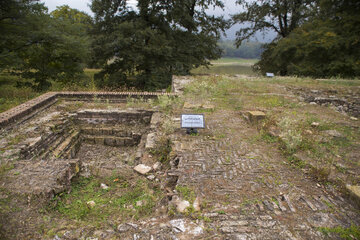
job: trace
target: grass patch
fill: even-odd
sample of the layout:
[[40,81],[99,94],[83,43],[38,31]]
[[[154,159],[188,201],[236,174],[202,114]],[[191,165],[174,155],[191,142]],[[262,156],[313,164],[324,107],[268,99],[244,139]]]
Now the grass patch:
[[170,162],[171,158],[170,154],[172,150],[172,143],[170,139],[164,136],[160,138],[156,144],[155,148],[150,151],[151,154],[155,156],[156,159],[167,167],[170,167]]
[[284,97],[280,96],[257,96],[252,99],[252,100],[257,106],[261,106],[269,108],[278,107],[283,107],[289,104],[288,101],[286,101]]
[[[25,80],[18,76],[12,75],[6,72],[2,72],[0,75],[0,112],[3,112],[11,108],[21,104],[43,94],[44,92],[36,92],[30,86],[32,81]],[[59,82],[52,82],[52,87],[47,91],[95,91],[100,89],[96,89],[93,78],[94,74],[101,70],[93,69],[85,69],[84,73],[81,77],[77,78],[77,82],[67,83],[66,84]]]
[[160,95],[152,104],[159,107],[161,111],[165,112],[165,113],[169,114],[175,110],[181,108],[183,104],[182,99],[178,97],[164,95]]
[[330,233],[333,233],[337,235],[342,239],[351,240],[360,239],[360,227],[355,225],[350,226],[352,227],[346,228],[340,227],[331,228],[323,227],[319,228],[319,231],[326,235],[328,237]]
[[180,195],[183,199],[188,201],[192,204],[195,200],[196,199],[196,195],[194,191],[194,190],[187,186],[182,185],[178,185],[177,187],[176,185],[176,190]]
[[274,136],[272,136],[272,135],[261,130],[261,132],[260,130],[261,137],[265,142],[270,143],[274,143],[278,142],[278,138]]
[[15,87],[17,86],[17,82],[22,82],[22,79],[17,76],[11,75],[7,73],[1,73],[0,76],[0,112],[3,112],[9,109],[29,100],[40,95],[41,93],[34,92],[32,88],[24,86],[22,87]]
[[191,71],[192,74],[233,74],[252,75],[256,75],[252,69],[251,65],[235,64],[214,64],[208,68],[204,67],[203,66],[198,68]]
[[211,61],[212,64],[226,64],[230,63],[235,64],[243,64],[252,65],[259,61],[257,60],[259,59],[250,59],[238,58],[224,57],[226,58],[222,58],[215,60]]
[[[113,218],[117,218],[120,216],[123,221],[131,218],[136,220],[140,218],[148,216],[152,214],[157,201],[161,198],[162,194],[158,188],[154,189],[149,187],[146,181],[140,180],[131,182],[127,177],[114,177],[106,179],[94,178],[95,177],[87,178],[80,177],[78,181],[72,184],[72,190],[70,194],[63,193],[54,198],[48,209],[54,210],[58,213],[70,219],[78,220],[96,225]],[[101,182],[107,184],[110,188],[105,190],[100,187]],[[95,206],[91,207],[88,203],[90,201],[95,201]]]

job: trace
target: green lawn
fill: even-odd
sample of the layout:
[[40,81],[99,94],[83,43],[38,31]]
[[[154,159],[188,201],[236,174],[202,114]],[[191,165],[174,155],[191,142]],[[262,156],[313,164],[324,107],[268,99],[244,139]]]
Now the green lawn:
[[30,87],[16,87],[17,82],[21,82],[21,79],[19,77],[10,75],[6,73],[1,73],[0,76],[0,112],[6,111],[7,110],[13,107],[29,100],[41,94],[41,93],[34,92]]
[[[0,75],[0,112],[3,112],[9,109],[27,101],[40,95],[45,92],[38,92],[34,91],[31,87],[23,85],[26,81],[19,77],[10,74],[3,71]],[[64,85],[58,82],[53,82],[52,87],[47,91],[60,91],[64,90],[71,91],[95,91],[96,89],[93,79],[94,74],[100,70],[94,69],[85,69],[85,73],[84,76],[78,79],[79,83],[75,84]]]
[[212,66],[208,68],[204,67],[200,67],[191,71],[191,73],[196,74],[231,74],[252,75],[257,75],[253,72],[252,68],[252,64],[253,65],[259,60],[257,59],[252,59],[232,58],[222,58],[217,60],[211,61]]
[[213,64],[231,64],[238,65],[236,64],[243,65],[251,65],[255,64],[258,60],[259,59],[252,59],[234,58],[220,58],[220,59],[212,61],[210,62]]

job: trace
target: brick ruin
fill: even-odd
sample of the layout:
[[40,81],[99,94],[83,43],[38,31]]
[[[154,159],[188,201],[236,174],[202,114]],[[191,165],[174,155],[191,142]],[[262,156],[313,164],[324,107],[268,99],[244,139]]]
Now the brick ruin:
[[[16,238],[23,239],[43,239],[42,234],[38,235],[28,216],[52,200],[57,195],[71,190],[71,182],[78,176],[108,176],[114,173],[123,174],[134,171],[134,167],[142,162],[152,167],[148,174],[136,174],[150,183],[159,184],[165,193],[166,201],[159,203],[151,217],[142,221],[134,221],[126,223],[116,222],[114,229],[94,229],[90,227],[74,227],[59,224],[56,235],[44,239],[229,239],[328,239],[317,230],[321,227],[349,227],[353,224],[359,224],[359,214],[355,205],[330,186],[323,186],[280,161],[282,157],[272,149],[243,141],[244,137],[253,133],[256,129],[249,127],[247,121],[234,112],[221,111],[207,117],[207,125],[200,136],[195,137],[189,136],[178,129],[168,136],[172,142],[172,156],[169,168],[165,170],[152,165],[148,149],[154,146],[154,138],[164,121],[163,113],[154,108],[130,108],[125,105],[129,98],[156,98],[160,95],[175,96],[177,94],[155,93],[117,93],[61,92],[45,94],[8,111],[0,114],[0,159],[2,165],[12,164],[1,183],[5,191],[0,191],[0,202],[8,195],[14,195],[12,205],[28,206],[11,215],[4,215],[2,221],[10,223],[3,232],[9,231],[6,236],[12,236],[11,229],[24,229]],[[171,205],[180,208],[182,202],[174,186],[191,186],[196,192],[196,198],[192,206],[200,209],[198,219],[193,219],[183,214],[167,215]],[[220,128],[226,133],[225,137],[214,137]],[[172,122],[179,124],[178,116],[169,116]],[[335,235],[330,237],[336,239]]]
[[[113,103],[126,104],[126,98],[133,97],[152,98],[162,95],[172,96],[175,94],[137,93],[78,93],[63,92],[59,93],[48,93],[1,114],[0,115],[0,123],[2,134],[15,134],[12,138],[17,140],[11,144],[3,138],[1,147],[6,150],[2,152],[2,164],[8,159],[18,158],[15,167],[11,172],[16,173],[12,179],[7,179],[7,185],[12,191],[33,196],[44,196],[47,201],[57,194],[68,189],[72,178],[80,173],[85,175],[107,171],[111,173],[117,166],[109,161],[97,162],[98,166],[93,166],[85,160],[86,156],[80,156],[80,160],[78,154],[83,145],[100,145],[124,150],[127,154],[127,161],[138,162],[144,151],[148,132],[154,131],[159,119],[152,110],[96,109],[82,109],[68,112],[65,108],[66,104],[71,105],[86,102],[90,103],[96,101],[103,105],[107,103]],[[55,103],[60,101],[65,101],[65,105]],[[91,151],[92,147],[87,149]]]

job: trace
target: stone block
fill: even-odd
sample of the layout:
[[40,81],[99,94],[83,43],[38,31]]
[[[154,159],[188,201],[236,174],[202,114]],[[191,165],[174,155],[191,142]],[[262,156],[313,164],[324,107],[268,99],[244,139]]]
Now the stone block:
[[214,110],[215,108],[216,107],[212,104],[206,103],[202,105],[202,108],[208,110]]
[[325,134],[331,137],[336,138],[342,138],[343,136],[341,133],[336,130],[327,130],[323,132],[325,133]]
[[156,133],[149,133],[147,136],[145,147],[147,149],[151,149],[155,148],[155,145]]
[[94,137],[90,136],[85,136],[84,138],[84,142],[87,143],[91,144],[95,144],[95,140]]
[[93,135],[93,129],[91,128],[83,128],[82,131],[83,134]]
[[104,144],[104,138],[100,136],[98,136],[93,139],[95,139],[95,143],[98,144]]
[[155,112],[152,116],[151,118],[150,125],[152,129],[154,129],[158,127],[159,127],[160,123],[161,125],[162,119],[163,118],[161,113],[157,112]]
[[253,123],[255,123],[261,120],[265,119],[266,114],[264,112],[258,111],[248,111],[247,114],[248,112],[249,121]]
[[131,138],[125,138],[124,141],[125,146],[133,146],[134,144],[134,140]]
[[116,146],[125,146],[125,140],[122,138],[116,138]]
[[202,105],[199,103],[197,103],[185,102],[183,107],[186,109],[192,109],[201,108]]
[[104,144],[108,146],[116,146],[116,139],[112,137],[108,137],[104,139]]
[[140,164],[138,165],[133,169],[137,172],[143,175],[147,174],[148,173],[152,170],[152,168],[143,164]]
[[112,135],[112,129],[110,128],[102,128],[102,135]]

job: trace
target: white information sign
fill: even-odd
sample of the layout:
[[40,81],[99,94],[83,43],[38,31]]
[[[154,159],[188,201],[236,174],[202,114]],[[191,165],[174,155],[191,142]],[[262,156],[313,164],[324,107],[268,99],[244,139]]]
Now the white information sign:
[[204,114],[182,114],[181,117],[181,128],[205,128]]
[[266,76],[271,78],[275,76],[274,73],[268,73],[267,71]]

